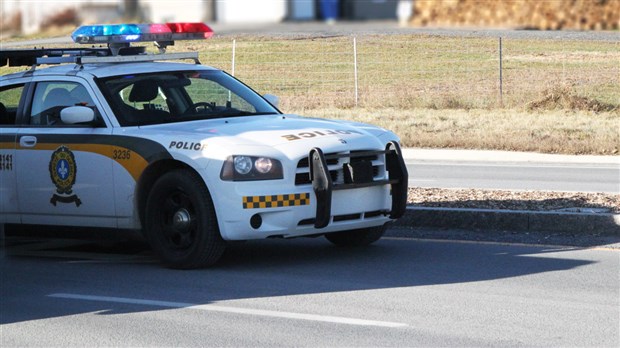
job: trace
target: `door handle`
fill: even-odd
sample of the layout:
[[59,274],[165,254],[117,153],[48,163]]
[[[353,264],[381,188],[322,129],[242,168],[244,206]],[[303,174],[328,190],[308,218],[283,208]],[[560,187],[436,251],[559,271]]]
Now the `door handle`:
[[37,138],[34,136],[22,136],[20,139],[20,146],[23,147],[34,147],[37,143]]

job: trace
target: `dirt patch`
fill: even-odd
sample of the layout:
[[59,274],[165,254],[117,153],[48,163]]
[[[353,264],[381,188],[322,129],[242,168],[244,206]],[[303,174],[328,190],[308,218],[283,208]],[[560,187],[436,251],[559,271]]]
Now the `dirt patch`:
[[562,109],[576,111],[589,111],[598,113],[603,112],[610,112],[618,109],[617,105],[610,104],[601,102],[595,99],[577,95],[572,86],[556,86],[545,90],[541,93],[541,97],[526,104],[526,108],[531,111],[546,110],[553,110]]

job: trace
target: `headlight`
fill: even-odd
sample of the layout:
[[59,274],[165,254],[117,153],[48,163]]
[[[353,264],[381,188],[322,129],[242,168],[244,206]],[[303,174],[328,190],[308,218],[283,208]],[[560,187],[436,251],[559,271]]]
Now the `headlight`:
[[281,162],[272,158],[237,155],[228,157],[222,168],[220,176],[222,180],[231,181],[271,180],[279,179],[283,179],[283,172]]
[[254,163],[254,166],[258,172],[262,174],[266,174],[270,172],[273,167],[273,163],[271,159],[262,157],[257,159]]
[[235,172],[239,174],[244,175],[248,174],[252,169],[252,160],[250,157],[244,156],[236,156],[232,158],[234,159],[233,160]]

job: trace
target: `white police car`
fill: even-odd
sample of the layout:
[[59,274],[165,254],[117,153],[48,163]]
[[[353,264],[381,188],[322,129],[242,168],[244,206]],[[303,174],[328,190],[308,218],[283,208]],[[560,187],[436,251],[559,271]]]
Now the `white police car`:
[[[203,23],[176,23],[161,25],[130,25],[82,26],[71,35],[76,43],[106,43],[104,48],[5,50],[0,52],[0,66],[32,65],[30,70],[0,77],[0,224],[33,224],[140,229],[165,264],[174,268],[193,268],[211,265],[222,255],[227,241],[324,235],[336,245],[367,245],[381,238],[387,223],[401,216],[406,211],[407,173],[396,135],[384,129],[360,123],[323,120],[283,114],[277,108],[277,97],[260,95],[225,72],[199,64],[196,53],[144,54],[144,47],[130,46],[130,42],[155,41],[162,51],[175,40],[205,38],[213,33]],[[190,58],[194,63],[162,62]],[[42,69],[41,63],[55,66]]]

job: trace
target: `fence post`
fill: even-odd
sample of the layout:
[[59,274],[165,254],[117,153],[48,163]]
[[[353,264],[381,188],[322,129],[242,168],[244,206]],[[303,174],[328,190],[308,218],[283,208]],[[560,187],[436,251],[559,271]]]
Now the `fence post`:
[[499,95],[500,107],[503,107],[503,69],[502,44],[502,37],[499,37]]
[[236,50],[236,41],[234,38],[232,48],[232,58],[231,75],[234,76],[235,76],[235,68]]
[[358,78],[357,57],[356,37],[353,37],[353,45],[354,65],[354,78],[355,98],[355,107],[359,106],[358,105]]
[[[237,40],[233,39],[232,50],[232,54],[231,71],[231,75],[234,76],[235,74],[235,69],[236,49],[236,41]],[[229,89],[228,94],[227,108],[228,106],[229,108],[232,100],[232,93]]]

